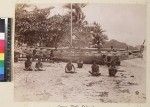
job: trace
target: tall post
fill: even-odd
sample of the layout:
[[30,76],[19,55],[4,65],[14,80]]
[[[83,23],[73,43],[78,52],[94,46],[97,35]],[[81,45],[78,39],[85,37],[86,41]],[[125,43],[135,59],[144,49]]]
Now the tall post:
[[70,47],[72,47],[72,2],[71,4],[71,34],[70,43]]

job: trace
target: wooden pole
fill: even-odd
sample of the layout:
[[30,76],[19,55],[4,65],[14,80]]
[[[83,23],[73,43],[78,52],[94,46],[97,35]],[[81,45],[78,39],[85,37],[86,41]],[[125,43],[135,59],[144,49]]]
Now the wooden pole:
[[70,43],[70,47],[72,47],[72,2],[71,4],[71,34]]

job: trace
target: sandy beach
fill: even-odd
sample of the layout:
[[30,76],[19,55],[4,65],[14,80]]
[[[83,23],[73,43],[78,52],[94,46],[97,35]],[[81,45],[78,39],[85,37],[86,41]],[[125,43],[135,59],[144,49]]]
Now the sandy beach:
[[[91,64],[85,64],[82,69],[77,68],[77,65],[74,63],[76,70],[77,73],[73,74],[65,74],[64,69],[66,64],[65,62],[55,63],[51,63],[45,62],[43,63],[45,71],[25,71],[23,70],[24,66],[24,62],[18,62],[14,64],[14,77],[15,91],[14,93],[16,102],[17,101],[38,101],[61,102],[73,102],[82,103],[86,102],[101,103],[101,102],[108,103],[144,103],[146,100],[146,79],[145,60],[140,58],[139,58],[134,59],[121,61],[121,66],[117,69],[119,69],[119,71],[116,75],[116,77],[109,77],[108,74],[108,68],[105,66],[100,66],[100,71],[102,75],[98,77],[94,77],[89,74],[88,72],[91,68]],[[35,62],[33,62],[33,67],[35,64]]]

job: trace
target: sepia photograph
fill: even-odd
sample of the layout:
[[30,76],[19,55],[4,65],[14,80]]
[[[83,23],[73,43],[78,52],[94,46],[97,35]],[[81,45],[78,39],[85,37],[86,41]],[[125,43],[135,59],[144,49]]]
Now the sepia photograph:
[[14,72],[13,76],[14,82],[14,97],[15,101],[25,102],[32,101],[62,102],[77,103],[146,103],[146,42],[146,5],[142,4],[120,4],[80,3],[64,3],[32,4],[18,3],[15,7],[15,23],[14,46]]

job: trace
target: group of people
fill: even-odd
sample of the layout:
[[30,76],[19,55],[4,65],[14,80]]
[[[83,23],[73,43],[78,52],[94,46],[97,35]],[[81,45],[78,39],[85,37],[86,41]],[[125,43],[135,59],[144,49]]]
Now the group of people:
[[[28,55],[26,56],[27,60],[25,62],[25,69],[23,70],[28,71],[32,71],[33,69],[32,65],[32,61],[35,61],[37,58],[38,60],[35,65],[34,70],[37,71],[43,71],[44,69],[43,70],[43,65],[42,61],[45,61],[45,58],[43,58],[44,56],[43,57],[39,57],[37,56],[37,52],[35,48],[32,53],[32,55]],[[116,66],[120,65],[120,62],[118,65],[118,60],[116,57],[115,60],[111,60],[111,57],[107,57],[106,59],[106,56],[103,58],[108,60],[106,61],[107,63],[109,74],[109,76],[115,76],[117,72],[117,70]],[[92,65],[91,66],[91,71],[88,72],[93,76],[100,76],[101,74],[99,68],[99,64],[98,66],[97,61],[93,61]],[[65,73],[76,73],[75,68],[75,67],[72,63],[72,61],[70,61],[66,64],[65,69]],[[78,68],[82,68],[84,63],[83,62],[82,60],[78,60],[77,62],[77,66]],[[49,57],[46,59],[53,60],[54,55],[52,50],[50,53],[50,57]]]
[[[99,65],[95,62],[97,61],[93,61],[93,63],[91,67],[91,71],[88,72],[93,76],[100,76],[101,74],[99,69]],[[70,60],[66,65],[65,68],[65,72],[68,73],[77,73],[75,71],[75,67]],[[109,67],[108,68],[110,78],[111,77],[115,76],[117,72],[117,69],[113,62],[112,61],[112,65],[111,63]],[[82,68],[83,66],[83,61],[81,60],[80,59],[77,63],[78,68]]]
[[[25,69],[23,70],[28,71],[33,71],[32,64],[32,60],[30,59],[33,59],[29,56],[27,56],[27,60],[25,62]],[[39,58],[35,65],[35,71],[43,71],[44,70],[43,67],[43,63],[42,63],[40,58]]]
[[[88,72],[93,76],[100,76],[101,74],[99,68],[99,66],[94,60],[93,63],[91,67],[91,71]],[[75,68],[75,67],[70,60],[66,65],[65,68],[65,73],[76,73]],[[23,70],[28,71],[33,71],[32,65],[32,61],[30,56],[27,56],[27,60],[25,62],[25,69]],[[38,59],[38,60],[35,65],[35,69],[33,70],[38,71],[43,71],[44,69],[43,68],[43,64],[41,60],[42,59]],[[109,72],[109,76],[115,76],[117,72],[117,70],[115,66],[114,65],[113,63],[109,68],[108,70]],[[77,63],[77,67],[80,68],[84,67],[83,66],[83,61],[81,60],[80,59]]]

